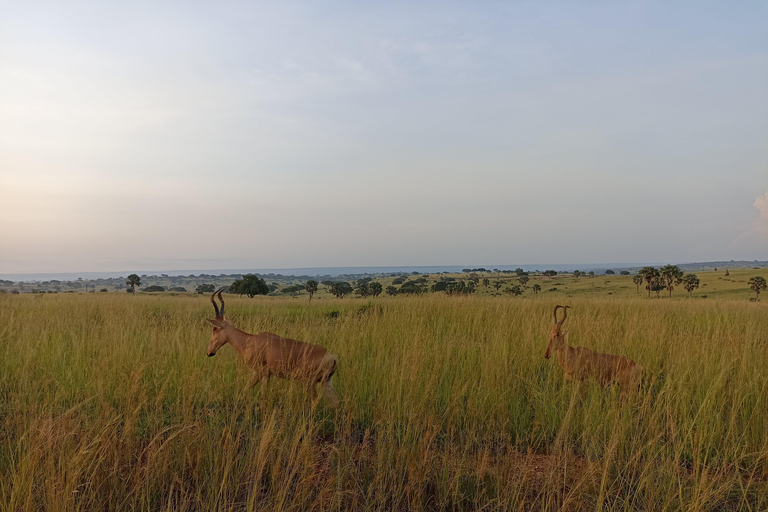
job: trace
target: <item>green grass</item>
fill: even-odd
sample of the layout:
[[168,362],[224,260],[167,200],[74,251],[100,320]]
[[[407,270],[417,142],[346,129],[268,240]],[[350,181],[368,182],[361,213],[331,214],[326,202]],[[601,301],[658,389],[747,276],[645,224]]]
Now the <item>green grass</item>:
[[[225,297],[232,322],[247,332],[269,331],[323,345],[341,359],[334,383],[345,401],[339,410],[306,408],[302,385],[274,379],[264,404],[257,390],[242,394],[249,373],[230,346],[211,359],[205,356],[213,309],[207,297],[110,294],[5,295],[0,297],[0,510],[602,510],[764,510],[768,508],[768,319],[766,304],[729,300],[742,283],[701,277],[715,292],[706,300],[689,299],[676,291],[673,299],[646,299],[633,288],[618,296],[590,292],[590,281],[609,279],[623,286],[621,276],[581,278],[566,291],[533,297],[449,297],[442,294],[361,300]],[[616,392],[589,387],[583,397],[565,380],[555,362],[543,359],[555,301],[572,305],[566,326],[571,344],[632,357],[647,370],[643,392],[632,402],[622,405]],[[744,279],[736,270],[729,279]]]

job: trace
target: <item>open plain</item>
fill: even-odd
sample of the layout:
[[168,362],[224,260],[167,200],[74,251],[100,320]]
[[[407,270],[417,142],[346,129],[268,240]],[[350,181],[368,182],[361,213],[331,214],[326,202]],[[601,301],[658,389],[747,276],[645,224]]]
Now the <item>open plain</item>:
[[[214,359],[205,357],[213,311],[208,296],[116,293],[0,295],[0,511],[177,510],[651,510],[656,511],[767,510],[768,502],[768,302],[749,302],[714,275],[706,276],[708,300],[676,291],[673,298],[647,299],[624,275],[609,278],[621,293],[593,291],[606,277],[564,281],[558,292],[512,296],[432,294],[373,298],[240,297],[226,294],[228,317],[246,332],[267,331],[321,345],[340,357],[334,383],[343,400],[336,410],[323,400],[315,410],[308,406],[302,385],[274,378],[263,403],[257,389],[242,392],[250,373],[232,348],[226,345]],[[617,390],[588,386],[580,393],[553,360],[543,359],[554,305],[566,301],[570,308],[567,327],[569,344],[630,357],[644,367],[642,390],[630,400],[622,401]]]

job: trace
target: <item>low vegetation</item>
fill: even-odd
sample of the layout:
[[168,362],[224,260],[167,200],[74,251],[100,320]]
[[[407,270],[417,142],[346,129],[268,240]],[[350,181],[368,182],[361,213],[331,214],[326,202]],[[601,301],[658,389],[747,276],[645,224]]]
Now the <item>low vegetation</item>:
[[[111,293],[0,296],[0,511],[196,510],[768,510],[768,317],[765,303],[744,300],[748,271],[731,270],[729,278],[698,273],[711,298],[703,300],[688,299],[687,292],[650,300],[632,284],[631,276],[556,277],[558,291],[495,296],[480,283],[475,294],[397,294],[365,299],[324,295],[323,300],[225,295],[228,316],[245,332],[269,331],[322,346],[340,358],[333,382],[343,401],[335,410],[322,401],[314,410],[306,405],[306,390],[290,381],[273,381],[263,402],[256,391],[242,392],[251,374],[231,347],[223,347],[215,358],[206,357],[212,311],[209,296]],[[569,299],[568,343],[604,353],[621,354],[643,365],[644,381],[639,394],[622,403],[618,390],[591,385],[582,396],[553,361],[544,360],[555,297]]]

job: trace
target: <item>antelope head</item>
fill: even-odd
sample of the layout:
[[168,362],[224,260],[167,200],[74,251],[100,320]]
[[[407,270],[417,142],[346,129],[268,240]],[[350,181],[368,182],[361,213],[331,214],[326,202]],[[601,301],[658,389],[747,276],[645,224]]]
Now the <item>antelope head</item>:
[[[566,319],[567,315],[567,310],[571,306],[564,306],[556,305],[553,313],[554,319],[554,324],[549,335],[549,342],[544,357],[549,360],[551,350],[559,350],[565,342],[565,331],[561,330],[562,325]],[[557,316],[557,311],[560,307],[563,309],[563,316],[562,320],[558,321]]]
[[[211,297],[211,301],[214,307],[216,315],[214,319],[207,319],[213,326],[213,330],[207,351],[208,358],[215,355],[219,348],[229,342],[226,328],[230,325],[228,321],[224,316],[224,309],[225,305],[221,295],[223,288],[214,292]],[[215,301],[215,297],[217,294],[221,303],[221,310]]]

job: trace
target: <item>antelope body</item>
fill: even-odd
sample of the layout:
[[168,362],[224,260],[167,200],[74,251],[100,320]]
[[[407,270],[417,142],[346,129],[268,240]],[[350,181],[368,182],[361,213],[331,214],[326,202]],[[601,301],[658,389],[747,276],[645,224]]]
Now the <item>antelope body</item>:
[[[332,384],[332,377],[337,368],[338,358],[320,346],[279,336],[265,331],[258,334],[250,334],[233,327],[224,316],[224,303],[220,290],[210,296],[216,312],[216,318],[207,320],[214,326],[207,351],[209,357],[214,356],[219,349],[228,342],[240,355],[246,364],[254,373],[245,389],[246,391],[264,380],[261,391],[262,398],[268,386],[270,377],[274,375],[282,378],[301,381],[306,384],[310,398],[315,398],[317,384],[323,384],[325,393],[334,408],[339,405],[340,398]],[[222,306],[220,311],[214,299],[217,293]]]
[[[563,369],[566,379],[575,382],[590,380],[598,382],[601,386],[606,387],[615,382],[621,387],[623,397],[639,388],[642,376],[642,367],[634,361],[624,356],[618,355],[599,353],[583,347],[570,347],[565,339],[565,332],[560,329],[567,316],[566,309],[570,307],[557,305],[554,310],[554,323],[549,336],[549,342],[544,357],[549,360],[551,350],[556,353],[559,366]],[[563,319],[558,322],[557,313],[558,308],[563,308]]]

